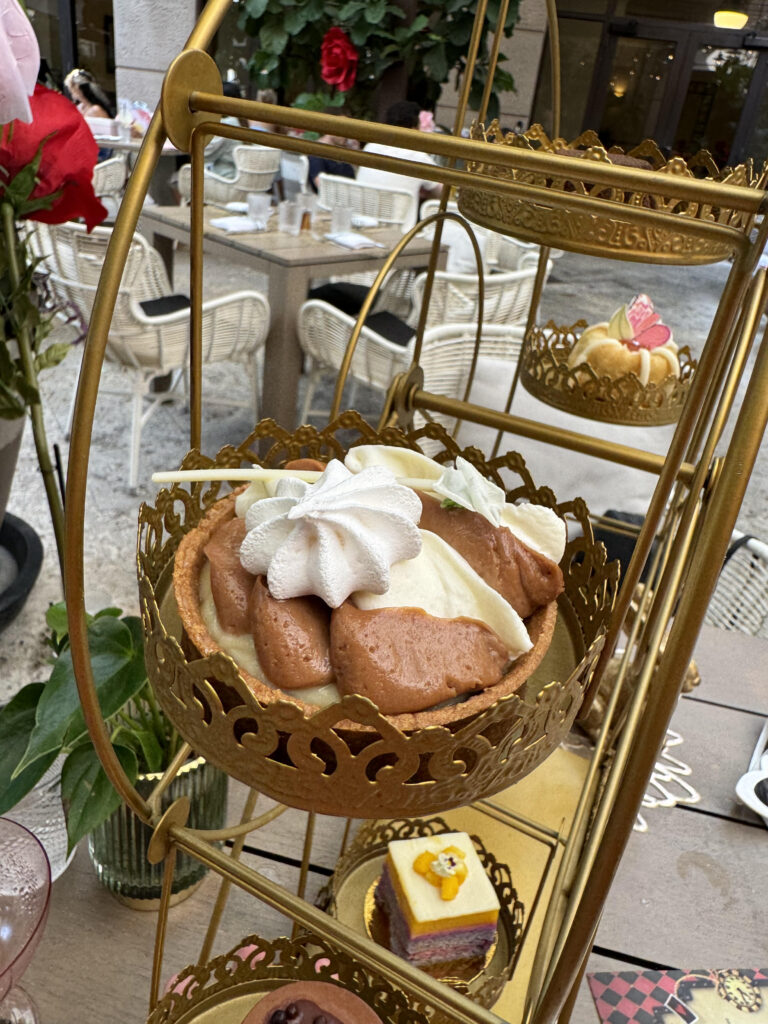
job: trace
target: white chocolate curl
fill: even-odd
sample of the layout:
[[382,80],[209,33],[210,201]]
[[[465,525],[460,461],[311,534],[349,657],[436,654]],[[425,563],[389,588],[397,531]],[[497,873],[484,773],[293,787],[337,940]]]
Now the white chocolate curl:
[[463,508],[479,513],[495,527],[500,526],[502,513],[506,500],[505,491],[485,477],[470,463],[459,455],[455,461],[455,468],[445,468],[442,474],[433,486],[433,490],[444,499],[449,499]]
[[354,475],[340,461],[332,460],[316,483],[310,485],[299,480],[280,480],[274,497],[255,502],[245,513],[247,532],[240,550],[241,565],[252,574],[265,574],[270,592],[277,600],[316,594],[331,607],[338,607],[353,591],[362,590],[382,595],[389,588],[391,564],[418,556],[423,542],[417,524],[421,514],[421,503],[414,491],[397,483],[393,473],[382,467],[372,467]]

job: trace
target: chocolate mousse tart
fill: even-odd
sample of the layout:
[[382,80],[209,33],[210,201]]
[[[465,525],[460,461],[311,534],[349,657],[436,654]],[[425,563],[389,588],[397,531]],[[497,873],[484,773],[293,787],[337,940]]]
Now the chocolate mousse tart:
[[[140,518],[139,567],[149,675],[162,708],[197,751],[235,777],[286,804],[326,813],[367,817],[431,813],[490,795],[531,771],[567,735],[602,644],[615,588],[616,570],[606,568],[603,548],[594,543],[583,502],[555,506],[550,491],[535,489],[518,455],[505,456],[486,467],[473,449],[468,461],[447,437],[443,460],[428,459],[417,450],[416,436],[387,430],[387,446],[358,418],[361,443],[346,452],[328,441],[330,432],[301,428],[301,446],[286,445],[266,475],[252,465],[252,482],[221,498],[221,477],[236,485],[244,474],[191,452],[182,468],[202,477],[185,489],[179,482],[157,496],[155,507],[143,506]],[[226,461],[253,464],[258,431],[239,448],[226,450]],[[507,496],[497,484],[502,468],[517,472],[521,483]],[[566,542],[562,511],[579,520],[582,535]],[[290,461],[297,455],[326,456],[316,465]],[[219,481],[204,478],[218,467]]]

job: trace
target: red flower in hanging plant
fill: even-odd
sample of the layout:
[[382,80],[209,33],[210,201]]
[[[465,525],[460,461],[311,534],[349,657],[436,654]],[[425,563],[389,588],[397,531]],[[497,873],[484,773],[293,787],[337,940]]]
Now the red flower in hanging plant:
[[[98,148],[90,128],[80,113],[68,98],[39,84],[30,99],[32,121],[28,124],[18,120],[0,127],[0,202],[10,201],[21,218],[49,223],[59,223],[83,217],[89,229],[105,220],[108,212],[95,195],[92,184],[93,170],[98,156]],[[41,155],[34,182],[25,178],[32,173],[38,150]],[[44,201],[50,196],[56,196],[51,202]]]
[[347,35],[343,30],[337,27],[332,27],[326,32],[321,45],[321,76],[324,82],[330,85],[335,85],[340,92],[346,92],[354,85],[357,73],[358,54],[356,49]]

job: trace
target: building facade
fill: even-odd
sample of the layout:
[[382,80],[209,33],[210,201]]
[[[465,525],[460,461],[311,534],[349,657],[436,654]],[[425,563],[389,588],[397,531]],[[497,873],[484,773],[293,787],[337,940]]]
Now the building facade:
[[[630,149],[646,138],[654,138],[667,154],[692,155],[701,148],[709,149],[720,164],[768,157],[768,14],[763,15],[759,0],[747,0],[756,6],[742,8],[749,19],[742,30],[716,28],[713,20],[720,5],[714,0],[557,0],[563,86],[561,135],[570,140],[587,128],[595,128],[605,143]],[[112,95],[156,106],[165,69],[184,44],[194,24],[202,0],[27,0],[42,52],[57,83],[72,66],[87,67]],[[508,60],[505,66],[515,75],[516,91],[502,96],[501,125],[511,128],[535,122],[551,127],[550,51],[547,36],[545,0],[522,0],[516,32],[504,45]],[[252,44],[238,27],[238,2],[234,2],[212,48],[222,73],[248,84],[247,61]],[[446,86],[437,109],[437,122],[451,126],[457,105],[454,88]]]

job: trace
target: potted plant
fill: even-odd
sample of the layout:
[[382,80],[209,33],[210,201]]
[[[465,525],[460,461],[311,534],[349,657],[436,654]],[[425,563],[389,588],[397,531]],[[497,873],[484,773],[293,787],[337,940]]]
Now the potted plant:
[[[90,855],[102,883],[125,902],[142,902],[159,899],[163,866],[150,866],[145,855],[152,830],[136,821],[109,781],[89,736],[80,705],[70,651],[65,605],[61,603],[50,606],[46,618],[50,633],[53,665],[49,680],[25,685],[0,712],[0,817],[26,795],[57,758],[62,758],[61,793],[66,818],[69,851],[87,835]],[[145,669],[141,620],[110,607],[88,618],[88,640],[100,706],[117,755],[128,777],[143,796],[148,796],[154,783],[177,756],[183,742],[157,706]],[[201,759],[190,758],[163,795],[161,809],[183,794],[191,797],[190,827],[206,829],[221,828],[225,820],[227,775]],[[177,859],[173,893],[188,893],[208,869],[183,853]]]
[[[38,461],[45,488],[60,566],[64,563],[64,518],[62,502],[48,448],[38,374],[58,364],[68,352],[68,344],[42,345],[50,329],[51,316],[38,294],[40,261],[30,251],[27,222],[59,223],[83,217],[89,230],[108,215],[94,193],[92,180],[98,145],[82,115],[65,96],[36,83],[40,60],[35,33],[17,0],[2,0],[0,24],[0,327],[0,421],[31,419]],[[67,820],[68,850],[88,834],[100,879],[116,891],[131,885],[124,869],[136,860],[142,872],[147,866],[143,843],[150,831],[131,822],[131,831],[141,837],[135,850],[110,841],[110,848],[122,860],[121,872],[112,872],[98,852],[98,840],[125,809],[104,773],[86,729],[73,672],[64,604],[51,606],[47,615],[54,664],[49,679],[24,686],[0,712],[0,816],[16,806],[58,759],[62,758],[61,792]],[[146,675],[140,619],[110,607],[89,618],[88,633],[96,690],[118,755],[131,781],[142,786],[141,777],[167,768],[181,742],[157,709]],[[215,811],[208,827],[221,826],[227,778],[209,765],[189,763],[178,778],[213,780],[213,797],[200,802]],[[189,864],[177,869],[177,887],[188,884]],[[163,798],[171,802],[178,787],[174,782]],[[146,895],[142,880],[132,896]]]
[[40,61],[38,44],[28,18],[16,0],[5,0],[0,25],[0,178],[0,424],[0,452],[5,451],[1,472],[7,475],[0,488],[7,495],[25,419],[29,415],[59,555],[63,552],[63,510],[47,442],[38,379],[40,373],[59,364],[70,347],[63,343],[42,346],[51,326],[51,316],[39,291],[39,260],[29,251],[28,222],[59,223],[82,216],[90,229],[104,219],[108,213],[95,195],[91,181],[98,151],[94,138],[84,119],[67,97],[36,83]]

